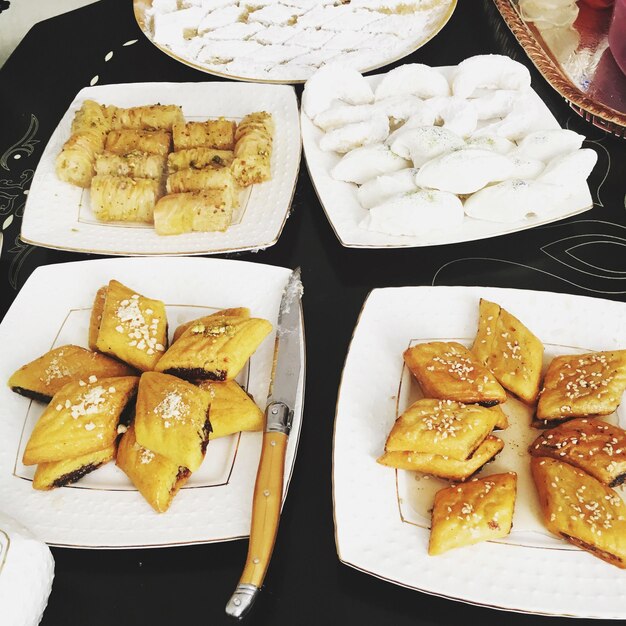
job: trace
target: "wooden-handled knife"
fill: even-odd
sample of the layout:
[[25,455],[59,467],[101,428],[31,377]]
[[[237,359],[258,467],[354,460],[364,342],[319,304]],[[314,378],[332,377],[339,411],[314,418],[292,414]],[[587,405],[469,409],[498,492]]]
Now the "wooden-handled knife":
[[296,401],[302,361],[301,344],[298,328],[300,321],[300,302],[302,287],[299,268],[293,271],[283,293],[279,312],[270,389],[265,413],[266,423],[259,466],[254,490],[250,539],[246,562],[237,588],[226,606],[226,614],[240,619],[249,611],[263,583],[270,561],[278,528],[283,492],[283,480],[286,449]]

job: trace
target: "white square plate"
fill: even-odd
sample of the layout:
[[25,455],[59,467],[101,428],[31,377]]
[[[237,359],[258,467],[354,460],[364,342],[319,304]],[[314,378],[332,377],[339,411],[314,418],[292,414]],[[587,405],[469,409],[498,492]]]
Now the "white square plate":
[[[25,242],[45,247],[82,252],[115,255],[165,255],[212,254],[266,248],[276,243],[288,216],[299,169],[301,146],[297,101],[294,89],[288,86],[206,82],[202,83],[136,83],[107,85],[84,88],[79,92],[50,138],[36,170],[27,199],[20,236]],[[271,164],[272,180],[247,188],[241,195],[239,208],[234,215],[233,224],[224,232],[203,233],[197,232],[171,236],[158,236],[151,225],[126,223],[106,223],[98,221],[91,210],[89,192],[60,180],[55,174],[55,159],[70,134],[71,124],[75,113],[86,99],[93,99],[100,103],[126,107],[158,103],[181,105],[186,121],[201,121],[222,116],[238,121],[250,112],[264,110],[274,116],[275,130]]]
[[[171,334],[179,324],[219,309],[240,306],[249,306],[253,315],[267,319],[276,327],[282,291],[291,273],[287,268],[218,259],[175,258],[171,259],[115,259],[86,261],[39,267],[26,282],[0,326],[0,343],[3,355],[0,370],[0,422],[0,489],[3,512],[19,520],[42,540],[54,545],[81,548],[158,547],[229,540],[249,535],[252,496],[261,447],[262,433],[242,433],[210,442],[204,463],[183,488],[165,514],[155,513],[122,472],[112,462],[73,485],[48,492],[34,491],[31,484],[34,468],[21,465],[22,451],[43,406],[11,392],[5,383],[13,371],[54,347],[70,343],[86,347],[90,311],[97,288],[114,278],[148,296],[165,301]],[[270,333],[255,353],[238,379],[263,409],[267,398],[273,358],[275,332]],[[295,458],[301,422],[304,384],[304,334],[301,320],[302,369],[292,431],[287,450],[284,496],[287,490]]]
[[[507,441],[504,451],[482,471],[486,475],[514,469],[518,474],[518,493],[513,530],[507,538],[454,550],[438,557],[428,557],[429,515],[434,489],[428,484],[441,481],[412,472],[396,471],[376,463],[394,421],[415,396],[415,385],[404,368],[402,353],[411,343],[433,340],[458,340],[470,345],[476,332],[480,297],[499,303],[522,321],[545,343],[547,355],[625,348],[626,304],[604,300],[545,292],[475,287],[405,287],[373,290],[366,301],[355,330],[344,369],[337,408],[333,453],[333,488],[337,549],[341,562],[393,583],[428,593],[484,606],[528,613],[610,619],[626,619],[626,573],[548,534],[539,520],[533,503],[535,496],[528,469],[527,441],[516,434],[528,429],[532,410],[510,398],[504,406],[512,426],[496,434]],[[626,406],[610,418],[626,426]]]
[[[342,245],[351,248],[394,248],[417,247],[463,242],[498,236],[520,231],[574,216],[592,208],[593,202],[586,181],[577,181],[566,207],[561,211],[547,217],[536,217],[512,223],[499,223],[465,217],[461,226],[447,232],[435,232],[421,236],[398,236],[374,232],[358,227],[368,212],[360,204],[356,195],[357,185],[333,179],[329,173],[342,157],[338,153],[321,151],[319,142],[324,132],[315,126],[302,109],[301,116],[302,137],[307,166],[316,192],[333,230]],[[559,123],[535,91],[531,91],[537,106],[537,118],[531,131],[560,128]],[[385,75],[385,73],[367,77],[374,89]],[[435,68],[448,78],[454,67]]]

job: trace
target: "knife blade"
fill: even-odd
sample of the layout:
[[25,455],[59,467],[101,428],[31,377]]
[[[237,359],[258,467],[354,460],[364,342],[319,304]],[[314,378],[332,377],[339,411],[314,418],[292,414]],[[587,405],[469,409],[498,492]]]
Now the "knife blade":
[[301,344],[298,328],[300,321],[300,300],[302,296],[302,284],[300,278],[300,267],[292,272],[283,293],[280,305],[268,399],[265,413],[266,421],[261,454],[254,490],[249,548],[243,572],[235,591],[226,606],[226,614],[239,619],[246,615],[252,606],[262,586],[270,561],[278,528],[283,491],[283,482],[286,448],[292,422],[297,396],[302,363]]

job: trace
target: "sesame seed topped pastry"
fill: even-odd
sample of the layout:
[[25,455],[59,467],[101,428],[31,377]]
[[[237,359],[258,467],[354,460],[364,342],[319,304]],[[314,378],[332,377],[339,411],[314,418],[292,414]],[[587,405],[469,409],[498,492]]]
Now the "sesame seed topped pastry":
[[210,440],[244,431],[259,431],[263,429],[264,423],[264,414],[254,401],[235,380],[221,382],[203,381],[199,384],[200,388],[208,392],[211,398],[210,403],[209,416],[211,424]]
[[[142,296],[115,280],[111,280],[108,286],[97,334],[96,345],[98,350],[111,355],[142,371],[152,370],[166,350],[167,342],[167,319],[163,302]],[[98,314],[94,308],[93,315]]]
[[529,451],[532,456],[549,457],[569,463],[583,470],[610,487],[615,487],[626,481],[626,430],[599,420],[579,418],[564,423],[544,432],[531,444]]
[[139,445],[165,457],[179,466],[187,468],[193,472],[199,468],[204,458],[210,430],[209,414],[210,394],[189,383],[170,375],[154,372],[145,372],[140,379],[134,425],[136,438]]
[[626,350],[619,350],[575,355],[565,355],[554,358],[548,368],[540,395],[536,413],[537,420],[558,421],[571,418],[611,414],[617,409],[626,386]]
[[456,342],[429,342],[415,345],[404,352],[404,361],[419,383],[425,396],[435,398],[453,400],[465,403],[478,403],[484,406],[492,406],[506,401],[506,393],[491,372],[481,364],[467,348]]
[[531,467],[541,506],[545,525],[549,531],[617,567],[626,568],[626,505],[617,493],[590,475],[565,462],[545,457],[532,457]]
[[509,422],[508,417],[502,408],[502,405],[496,405],[490,408],[490,410],[495,413],[498,417],[497,421],[494,427],[495,430],[506,430],[509,426]]
[[168,509],[174,497],[189,478],[191,473],[188,469],[138,444],[136,440],[134,427],[132,425],[122,437],[118,448],[116,464],[127,476],[151,506],[159,513],[164,512]]
[[406,451],[432,453],[462,461],[467,459],[480,445],[492,431],[498,418],[496,414],[489,409],[478,405],[467,405],[449,400],[421,399],[411,405],[396,421],[386,442],[385,452]]
[[432,514],[431,532],[428,551],[430,555],[439,555],[449,550],[503,537],[509,534],[511,529],[517,490],[517,477],[514,472],[493,475],[440,490],[436,493]]
[[38,420],[32,432],[23,455],[24,466],[76,458],[86,454],[102,450],[114,444],[117,436],[117,427],[131,407],[136,394],[139,378],[132,376],[105,378],[97,380],[70,382],[54,395],[51,402]]
[[207,318],[218,316],[230,316],[248,318],[250,317],[250,310],[245,307],[237,307],[235,308],[223,309],[207,316],[204,316],[179,325],[173,333],[172,344],[189,328],[192,326],[204,323]]
[[207,379],[221,381],[235,379],[248,360],[272,329],[272,325],[266,320],[244,316],[222,315],[213,315],[187,328],[161,359],[157,365],[157,371],[168,373],[189,380]]
[[479,311],[479,325],[477,335],[472,348],[473,353],[479,361],[491,371],[502,386],[527,403],[534,403],[539,392],[544,350],[542,342],[516,318],[497,304],[481,299]]
[[54,349],[18,369],[10,378],[8,382],[9,387],[15,392],[33,399],[48,402],[63,387],[70,382],[87,381],[91,379],[134,375],[136,371],[127,365],[100,353],[90,351],[76,345],[66,345]]
[[78,457],[58,461],[38,464],[33,481],[33,488],[39,490],[49,490],[73,484],[83,477],[114,459],[116,454],[116,445],[110,445],[103,449],[85,454]]
[[468,459],[462,461],[454,459],[448,456],[443,456],[436,454],[405,451],[386,452],[376,460],[382,465],[404,470],[417,471],[455,481],[465,481],[477,472],[488,462],[492,460],[504,448],[504,442],[496,437],[490,435],[484,440]]

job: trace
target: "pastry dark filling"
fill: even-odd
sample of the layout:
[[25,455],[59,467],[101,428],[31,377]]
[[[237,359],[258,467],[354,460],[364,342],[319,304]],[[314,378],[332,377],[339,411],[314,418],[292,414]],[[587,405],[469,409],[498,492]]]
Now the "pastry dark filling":
[[51,401],[52,397],[30,390],[26,389],[22,387],[11,387],[12,391],[18,394],[28,398],[33,399],[40,402],[47,403]]
[[617,487],[625,483],[626,481],[626,473],[624,473],[619,475],[608,485],[611,487]]
[[209,435],[212,431],[212,427],[209,418],[208,413],[203,427],[204,440],[201,445],[201,449],[203,456],[206,452],[206,449],[208,445],[209,441]]
[[476,403],[486,408],[490,408],[499,404],[500,404],[500,402],[496,400],[489,400],[487,401],[483,401]]
[[118,421],[118,425],[123,425],[127,427],[131,424],[134,418],[136,402],[137,393],[136,389],[129,397],[127,402],[124,408],[121,413]]
[[222,370],[210,371],[200,368],[171,368],[166,370],[163,372],[189,381],[198,380],[211,380],[220,382],[226,380],[226,372]]
[[180,488],[180,482],[185,479],[189,477],[191,473],[189,469],[180,465],[173,485],[170,490],[170,494],[171,496],[175,495]]
[[89,473],[100,467],[103,463],[90,463],[79,468],[73,471],[63,475],[56,479],[52,484],[52,488],[56,488],[66,486],[77,481]]
[[565,533],[560,533],[564,538],[581,548],[590,552],[596,556],[610,563],[616,563],[623,564],[623,559],[622,559],[616,555],[612,554],[597,547]]

